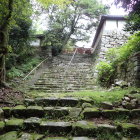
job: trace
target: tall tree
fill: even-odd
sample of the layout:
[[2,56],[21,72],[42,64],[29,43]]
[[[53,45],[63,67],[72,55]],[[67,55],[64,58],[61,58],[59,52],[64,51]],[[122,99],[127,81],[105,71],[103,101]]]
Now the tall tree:
[[[31,10],[29,6],[30,4],[30,0],[0,0],[0,86],[3,86],[5,81],[5,60],[7,53],[8,55],[9,45],[8,46],[9,38],[9,31],[11,27],[11,25],[16,24],[16,19],[19,17],[23,17],[25,18],[26,13]],[[67,4],[66,0],[60,0],[56,1],[52,0],[36,0],[38,1],[46,7],[49,5],[55,3],[53,4],[61,5],[65,5],[66,2]]]
[[[62,8],[60,8],[54,5],[52,5],[47,9],[47,13],[49,16],[49,29],[51,33],[54,32],[53,34],[56,34],[56,37],[59,33],[59,37],[58,39],[59,41],[61,37],[61,43],[64,48],[71,39],[74,42],[76,42],[80,40],[87,40],[88,38],[86,32],[90,30],[94,30],[94,28],[97,24],[99,20],[100,16],[100,15],[108,13],[107,12],[107,8],[96,0],[78,0],[74,2],[69,4]],[[46,37],[47,35],[50,32],[47,32]],[[46,41],[48,41],[48,38],[46,38]],[[52,42],[54,42],[53,39]],[[60,34],[61,32],[61,36]]]
[[130,12],[129,13],[128,17],[127,18],[126,30],[131,32],[132,33],[136,31],[139,31],[140,29],[140,0],[115,0],[115,3],[116,5],[121,4],[122,7],[126,9],[126,11]]

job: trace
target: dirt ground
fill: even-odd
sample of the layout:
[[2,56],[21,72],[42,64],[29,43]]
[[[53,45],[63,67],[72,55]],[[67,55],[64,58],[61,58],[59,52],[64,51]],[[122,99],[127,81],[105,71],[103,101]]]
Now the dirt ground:
[[9,106],[14,106],[22,102],[24,98],[24,94],[21,92],[13,90],[15,89],[9,88],[0,88],[0,107]]

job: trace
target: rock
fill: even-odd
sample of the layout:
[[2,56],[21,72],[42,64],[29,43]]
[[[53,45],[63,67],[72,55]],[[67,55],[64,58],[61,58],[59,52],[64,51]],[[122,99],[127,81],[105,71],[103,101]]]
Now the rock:
[[5,123],[5,129],[8,131],[13,131],[18,130],[23,128],[23,119],[9,119],[11,120],[6,120]]
[[26,117],[44,117],[45,115],[45,113],[42,107],[40,106],[28,106],[26,110],[26,115],[25,113]]
[[122,123],[118,124],[118,130],[121,130],[122,131],[124,135],[128,136],[137,137],[135,136],[140,136],[140,126],[130,123]]
[[47,132],[55,134],[63,134],[68,133],[72,130],[72,126],[71,123],[67,122],[57,122],[49,121],[45,122],[45,121],[41,123],[40,126],[42,131],[40,132]]
[[69,138],[61,137],[48,137],[46,138],[42,139],[44,140],[71,140]]
[[130,100],[130,98],[128,97],[124,97],[124,101],[125,100],[129,102]]
[[59,98],[55,98],[51,97],[49,98],[37,98],[35,99],[35,103],[36,105],[45,106],[54,106],[58,105],[59,101]]
[[2,121],[0,121],[0,134],[4,131],[5,123]]
[[79,121],[75,123],[74,123],[72,127],[72,133],[76,136],[96,136],[97,128],[95,124],[93,123],[95,122],[83,121]]
[[130,115],[130,111],[127,109],[121,108],[117,108],[115,109],[117,112],[116,117],[121,116],[125,116],[129,117]]
[[0,107],[0,119],[1,121],[4,117],[4,112]]
[[[90,139],[87,137],[73,137],[72,140],[92,140]],[[91,139],[93,140],[95,139]]]
[[11,112],[12,108],[8,107],[3,107],[2,109],[4,112],[4,117],[6,118],[10,117]]
[[85,108],[92,108],[93,107],[92,104],[88,103],[83,103],[82,106],[83,110]]
[[50,107],[45,107],[44,110],[46,114],[45,116],[48,118],[51,118],[49,117],[53,118],[57,118],[65,116],[69,114],[69,108],[67,107],[56,107],[58,108]]
[[134,90],[132,91],[130,91],[129,94],[137,94],[139,92]]
[[103,110],[101,113],[103,117],[108,118],[115,118],[118,114],[119,113],[115,110]]
[[122,80],[118,81],[116,81],[114,85],[117,86],[118,86],[122,88],[128,87],[128,83]]
[[26,113],[25,110],[26,112],[26,107],[22,105],[19,105],[15,107],[10,110],[10,116],[19,117],[17,118],[21,117],[24,117]]
[[117,131],[117,127],[112,125],[106,124],[98,124],[97,126],[99,134],[100,133],[115,133]]
[[133,103],[126,102],[125,105],[123,105],[124,108],[129,109],[133,109],[137,106],[135,105],[137,104]]
[[37,134],[32,134],[26,133],[22,133],[20,138],[17,140],[39,140],[43,138],[43,135]]
[[86,118],[87,119],[96,117],[100,117],[101,113],[98,108],[85,108],[83,112],[82,113],[85,119]]
[[27,119],[24,121],[24,126],[26,130],[38,130],[40,127],[41,119],[36,117],[32,117]]
[[33,99],[26,99],[25,98],[24,103],[26,106],[30,106],[35,105],[35,100]]
[[101,105],[102,108],[105,109],[113,109],[113,104],[110,102],[102,102]]
[[0,136],[0,140],[17,140],[17,132],[15,131],[11,131],[13,132],[9,132]]
[[79,99],[75,98],[61,98],[59,102],[59,105],[62,106],[69,106],[73,107],[78,105],[79,101]]
[[133,109],[131,112],[131,116],[134,118],[140,118],[140,109]]

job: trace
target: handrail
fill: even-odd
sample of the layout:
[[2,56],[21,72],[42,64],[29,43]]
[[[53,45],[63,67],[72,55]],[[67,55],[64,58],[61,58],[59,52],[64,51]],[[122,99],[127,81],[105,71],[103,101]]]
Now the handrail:
[[23,81],[27,79],[29,75],[30,75],[38,68],[49,58],[47,58],[45,59],[34,68],[23,78]]
[[72,57],[68,65],[65,70],[65,75],[67,71],[72,62],[72,60],[73,60],[75,55],[77,51],[77,48],[76,48]]

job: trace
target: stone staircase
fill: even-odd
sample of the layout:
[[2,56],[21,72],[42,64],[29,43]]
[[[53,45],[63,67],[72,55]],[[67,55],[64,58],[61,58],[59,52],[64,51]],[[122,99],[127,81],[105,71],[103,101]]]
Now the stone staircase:
[[111,118],[121,115],[125,115],[136,118],[140,116],[140,110],[135,110],[131,111],[124,109],[104,110],[100,110],[100,108],[94,107],[94,102],[90,99],[67,97],[61,98],[47,97],[45,98],[25,99],[24,104],[13,107],[3,107],[0,111],[0,119],[1,117],[0,126],[0,140],[101,140],[115,140],[113,139],[107,139],[105,138],[101,139],[100,135],[114,135],[116,138],[116,140],[125,140],[120,137],[120,135],[131,137],[138,137],[134,140],[140,140],[140,126],[132,123],[120,123],[114,122]]
[[76,54],[70,66],[68,65],[71,59],[73,54],[64,54],[54,58],[51,65],[44,71],[42,75],[37,81],[30,89],[33,90],[46,91],[44,92],[51,93],[55,93],[70,92],[82,90],[93,90],[94,88],[94,81],[91,70],[92,65],[91,64],[91,58],[87,55]]
[[[0,108],[0,140],[140,140],[140,124],[139,120],[140,116],[140,109],[136,109],[130,110],[121,108],[103,109],[95,106],[94,100],[89,97],[87,98],[68,96],[69,95],[62,96],[60,92],[68,92],[82,90],[94,90],[94,84],[91,71],[91,60],[85,55],[77,55],[72,64],[65,72],[65,70],[69,61],[72,56],[70,55],[62,55],[58,57],[54,58],[53,62],[38,80],[30,90],[36,90],[36,92],[44,91],[45,95],[43,97],[39,97],[29,98],[25,99],[23,103],[13,107],[6,107]],[[118,121],[113,121],[117,118],[121,118],[122,116],[130,119],[124,122]],[[125,137],[129,137],[128,139]]]

